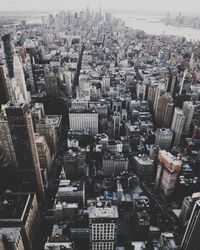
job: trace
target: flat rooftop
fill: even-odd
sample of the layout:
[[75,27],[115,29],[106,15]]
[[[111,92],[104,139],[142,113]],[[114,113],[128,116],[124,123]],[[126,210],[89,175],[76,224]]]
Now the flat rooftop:
[[51,124],[52,125],[56,128],[56,129],[60,127],[61,121],[62,119],[62,115],[46,115],[46,116]]
[[24,222],[26,218],[27,214],[27,212],[31,206],[34,195],[35,194],[23,193],[8,193],[10,194],[5,194],[1,195],[0,200],[0,227],[1,225],[10,224],[10,222],[13,226],[16,222],[16,224],[20,224]]
[[134,156],[135,161],[139,163],[141,165],[153,165],[153,163],[151,159],[147,156],[143,156],[139,157],[140,156]]
[[45,243],[45,248],[43,249],[48,250],[56,249],[59,250],[65,249],[72,250],[73,248],[72,243],[70,242],[49,242]]
[[17,242],[21,233],[21,228],[19,227],[3,227],[5,228],[0,228],[0,235],[5,235],[9,240],[9,241],[13,242]]
[[161,150],[159,151],[159,155],[158,157],[159,161],[163,163],[164,165],[168,170],[173,171],[179,172],[181,168],[182,164],[182,161],[180,160],[169,152],[168,152],[165,150]]
[[111,205],[111,203],[103,201],[100,201],[96,202],[89,204],[89,206],[87,210],[89,218],[117,218],[119,217],[118,213],[118,209],[117,206]]

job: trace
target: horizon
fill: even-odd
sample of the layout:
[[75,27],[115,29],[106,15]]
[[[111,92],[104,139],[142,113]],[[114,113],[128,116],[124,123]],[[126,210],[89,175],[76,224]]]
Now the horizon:
[[49,12],[63,10],[71,10],[75,11],[84,9],[88,6],[93,10],[97,10],[101,8],[102,10],[106,11],[129,11],[144,12],[142,11],[149,12],[160,12],[158,11],[166,12],[170,11],[175,13],[180,12],[194,14],[199,14],[200,10],[197,10],[198,0],[192,0],[185,2],[178,0],[170,0],[166,1],[162,0],[142,0],[138,1],[134,0],[123,0],[123,2],[117,2],[117,4],[115,0],[83,0],[72,0],[74,1],[59,0],[55,2],[54,1],[42,0],[44,1],[35,0],[34,3],[30,0],[18,0],[17,2],[13,0],[0,0],[1,8],[1,12],[10,12],[17,11],[15,12],[34,11],[42,11]]

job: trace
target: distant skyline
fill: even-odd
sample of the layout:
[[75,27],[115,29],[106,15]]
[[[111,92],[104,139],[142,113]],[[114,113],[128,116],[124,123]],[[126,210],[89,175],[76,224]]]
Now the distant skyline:
[[99,9],[100,4],[102,9],[123,10],[133,10],[156,11],[171,11],[192,12],[196,13],[200,12],[200,5],[199,0],[191,0],[187,1],[183,0],[120,0],[122,1],[116,0],[57,0],[0,0],[0,7],[1,5],[0,11],[14,11],[35,10],[50,11],[64,9],[70,9],[75,10],[82,9],[88,6],[92,9]]

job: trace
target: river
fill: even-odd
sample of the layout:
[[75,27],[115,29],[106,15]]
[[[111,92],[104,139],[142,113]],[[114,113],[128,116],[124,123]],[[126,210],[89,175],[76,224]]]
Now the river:
[[[143,31],[148,34],[161,35],[172,35],[184,37],[188,40],[192,40],[195,41],[200,40],[200,29],[196,29],[187,27],[180,27],[169,25],[165,25],[162,21],[161,23],[160,18],[162,18],[165,16],[162,12],[162,15],[159,15],[159,13],[155,14],[155,13],[151,15],[150,11],[146,13],[142,12],[133,12],[119,11],[115,12],[114,10],[113,15],[113,16],[118,17],[125,21],[126,25],[134,29],[144,30]],[[42,19],[41,20],[41,16],[38,15],[28,21],[28,23],[41,23]]]
[[113,16],[119,17],[123,20],[125,21],[126,25],[135,29],[143,30],[144,32],[148,34],[161,35],[161,34],[165,35],[172,35],[184,37],[188,40],[193,40],[195,41],[200,40],[200,29],[196,29],[187,27],[179,27],[170,25],[166,25],[159,20],[165,16],[161,15],[149,15],[151,14],[146,15],[138,13],[118,12],[117,12],[113,14],[115,15]]

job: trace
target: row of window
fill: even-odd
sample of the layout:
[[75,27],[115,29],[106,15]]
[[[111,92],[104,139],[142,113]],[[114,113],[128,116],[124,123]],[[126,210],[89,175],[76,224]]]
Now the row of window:
[[93,242],[92,245],[92,250],[113,250],[114,248],[114,243],[112,242]]

